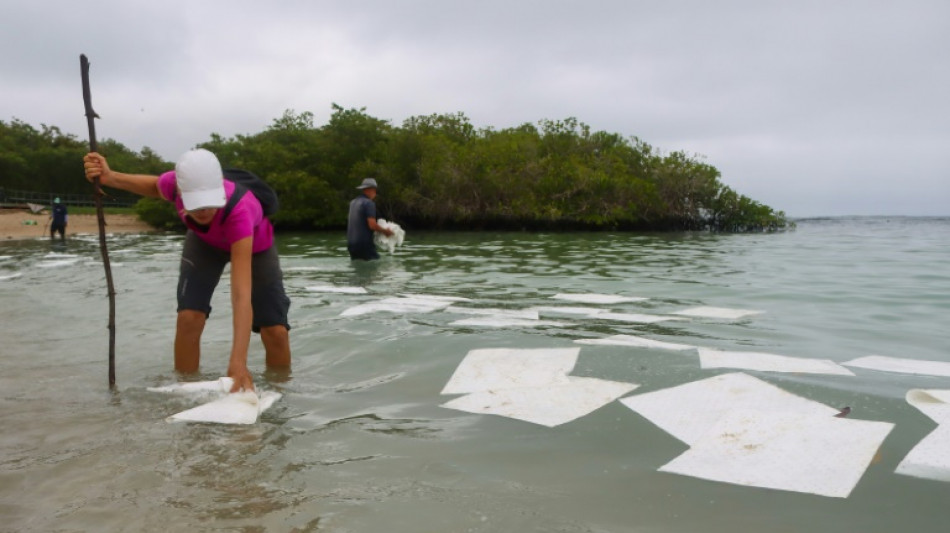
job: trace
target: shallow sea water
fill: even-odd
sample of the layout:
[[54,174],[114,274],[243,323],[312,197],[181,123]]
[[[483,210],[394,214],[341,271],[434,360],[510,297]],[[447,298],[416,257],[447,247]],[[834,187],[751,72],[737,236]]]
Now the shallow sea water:
[[[685,445],[617,401],[554,429],[506,418],[445,410],[440,391],[468,351],[481,348],[557,348],[577,346],[575,339],[630,333],[670,342],[845,361],[870,354],[950,362],[950,219],[847,218],[802,220],[795,230],[777,234],[485,233],[410,232],[404,247],[372,264],[349,262],[341,233],[280,234],[278,240],[291,306],[292,373],[264,372],[262,347],[254,338],[249,362],[259,388],[285,394],[257,425],[242,427],[167,423],[164,418],[194,403],[145,390],[179,380],[171,368],[179,235],[112,236],[109,243],[117,294],[117,389],[107,387],[108,305],[97,239],[88,235],[60,245],[41,240],[0,243],[0,423],[0,531],[201,531],[480,532],[484,531],[637,532],[836,532],[945,531],[950,515],[950,484],[894,474],[898,462],[936,425],[903,399],[911,388],[950,388],[950,378],[903,375],[854,369],[854,377],[747,372],[783,389],[832,406],[851,406],[851,418],[897,424],[851,495],[843,499],[732,485],[659,472],[658,468],[686,450]],[[467,316],[452,313],[339,315],[353,306],[407,293],[471,298],[467,305],[507,309],[574,304],[550,299],[563,292],[616,294],[649,300],[604,306],[619,312],[665,314],[697,305],[760,310],[764,313],[736,321],[698,320],[642,325],[577,317],[550,317],[570,326],[490,328],[450,325]],[[573,374],[641,384],[635,395],[733,371],[700,369],[696,355],[617,346],[583,346]],[[217,379],[226,368],[230,337],[229,295],[223,278],[204,337],[201,375],[187,379]],[[316,284],[367,288],[367,295],[307,291]]]

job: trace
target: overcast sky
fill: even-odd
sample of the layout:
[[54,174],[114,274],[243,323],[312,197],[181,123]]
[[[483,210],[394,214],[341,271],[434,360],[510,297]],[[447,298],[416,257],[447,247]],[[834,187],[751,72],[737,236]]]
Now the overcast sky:
[[170,161],[216,132],[227,137],[260,132],[288,109],[313,112],[318,126],[326,123],[333,102],[400,125],[405,117],[462,111],[475,126],[499,129],[572,116],[598,130],[638,137],[665,152],[680,150],[699,155],[722,172],[722,182],[740,193],[794,216],[849,215],[950,215],[950,0],[802,0],[772,1],[640,0],[294,1],[228,0],[4,0],[0,8],[0,120],[52,125],[86,140],[79,66],[81,52],[89,57],[98,138],[113,138],[135,150],[148,146]]

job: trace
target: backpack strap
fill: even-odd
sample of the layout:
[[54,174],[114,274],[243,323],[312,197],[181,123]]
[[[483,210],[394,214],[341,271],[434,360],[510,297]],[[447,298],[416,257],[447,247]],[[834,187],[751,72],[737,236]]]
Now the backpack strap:
[[233,182],[235,186],[234,191],[224,207],[224,212],[221,221],[224,222],[237,204],[249,190],[239,183]]

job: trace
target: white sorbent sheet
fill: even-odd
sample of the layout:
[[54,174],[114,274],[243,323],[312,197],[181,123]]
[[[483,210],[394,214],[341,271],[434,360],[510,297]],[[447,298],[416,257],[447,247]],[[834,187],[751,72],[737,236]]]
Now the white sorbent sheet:
[[580,293],[558,293],[551,297],[557,299],[581,303],[600,304],[609,304],[644,301],[648,299],[641,297],[627,297],[615,295]]
[[441,393],[446,394],[457,394],[491,390],[500,390],[512,388],[540,387],[556,384],[565,384],[569,382],[567,375],[572,371],[581,348],[529,349],[497,348],[471,350],[457,368]]
[[358,305],[347,309],[342,312],[340,316],[356,316],[378,312],[403,313],[427,313],[448,307],[452,302],[446,299],[440,299],[424,297],[393,297],[374,302]]
[[732,368],[748,370],[794,373],[805,373],[854,376],[852,372],[831,360],[802,358],[755,352],[746,352],[724,351],[700,347],[698,350],[702,369],[719,368]]
[[906,400],[938,424],[937,428],[920,441],[904,458],[898,466],[896,473],[921,478],[943,481],[950,481],[950,390],[929,390],[913,389],[907,393]]
[[692,445],[705,435],[715,422],[732,410],[741,409],[756,409],[765,413],[776,412],[797,412],[833,418],[840,410],[793,394],[752,376],[742,373],[728,373],[674,387],[624,398],[621,402],[676,438],[687,444]]
[[855,359],[841,364],[848,366],[888,372],[950,377],[950,362],[898,358],[876,355],[872,355]]
[[172,422],[181,421],[232,424],[252,424],[257,422],[259,415],[266,410],[281,397],[280,393],[266,391],[260,394],[250,391],[231,393],[205,404],[175,414],[167,418]]
[[675,321],[684,320],[683,318],[667,316],[651,315],[632,313],[622,313],[606,312],[593,315],[592,318],[600,320],[611,320],[625,322],[647,324],[657,323],[667,321]]
[[740,485],[808,493],[831,497],[846,498],[860,479],[893,426],[889,423],[846,419],[810,413],[754,410],[732,410],[714,422],[706,434],[696,440],[690,449],[659,469],[662,471]]
[[495,327],[499,328],[508,327],[569,327],[574,325],[569,323],[516,318],[501,316],[481,316],[472,318],[453,321],[448,325],[457,326],[466,326]]
[[658,341],[641,337],[621,334],[597,339],[579,339],[574,341],[575,343],[589,345],[609,345],[651,348],[679,351],[683,351],[696,349],[696,346]]
[[530,308],[541,314],[571,315],[592,316],[605,312],[603,309],[587,307],[554,306],[553,306],[541,306]]
[[567,377],[567,382],[538,387],[512,388],[477,392],[446,402],[442,407],[480,414],[491,414],[513,418],[549,427],[560,425],[590,413],[636,388],[636,384],[616,382],[593,378]]
[[506,317],[523,319],[528,320],[539,320],[539,314],[537,310],[533,309],[511,309],[489,308],[472,308],[453,305],[445,309],[445,312],[461,314],[484,315],[498,317]]
[[395,248],[403,244],[405,236],[405,232],[399,224],[379,218],[376,223],[382,228],[392,230],[395,234],[388,236],[379,232],[374,232],[374,242],[379,247],[387,250],[390,254],[394,253]]
[[256,422],[260,414],[272,406],[283,395],[272,391],[261,392],[247,391],[229,394],[233,381],[230,377],[223,377],[213,381],[178,383],[160,387],[149,387],[148,391],[192,396],[198,398],[217,397],[212,401],[167,417],[168,422],[185,421],[230,424],[252,424]]
[[0,281],[4,281],[14,279],[22,276],[22,273],[17,272],[12,274],[0,276]]
[[349,294],[367,294],[367,290],[362,287],[332,286],[323,285],[316,286],[310,286],[306,287],[306,290],[312,292],[332,293]]
[[37,267],[44,268],[53,268],[65,266],[69,266],[78,263],[79,259],[77,258],[73,259],[45,260],[36,264]]
[[714,307],[709,307],[701,306],[672,313],[674,314],[684,316],[702,318],[721,319],[734,320],[762,313],[762,311],[737,309]]

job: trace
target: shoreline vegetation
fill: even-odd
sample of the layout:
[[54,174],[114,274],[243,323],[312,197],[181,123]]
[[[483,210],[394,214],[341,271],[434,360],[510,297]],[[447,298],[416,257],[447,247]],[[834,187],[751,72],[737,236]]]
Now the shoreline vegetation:
[[[400,127],[366,113],[365,108],[347,110],[333,103],[331,116],[327,124],[315,127],[313,113],[287,111],[262,132],[226,138],[212,132],[209,140],[197,145],[216,153],[224,166],[249,169],[267,181],[280,196],[280,210],[271,217],[278,230],[333,230],[345,227],[349,202],[355,195],[355,184],[369,176],[381,183],[377,202],[379,217],[399,222],[406,229],[479,230],[596,230],[663,231],[703,230],[737,232],[781,230],[791,225],[784,214],[742,195],[719,182],[720,172],[701,157],[680,151],[664,153],[639,139],[591,129],[577,119],[547,120],[505,129],[475,128],[463,113],[409,117]],[[41,125],[40,130],[15,119],[0,124],[0,174],[9,189],[45,190],[60,193],[90,193],[79,164],[86,144],[53,126]],[[158,174],[174,167],[147,146],[138,153],[109,138],[98,144],[112,167],[126,172]],[[171,205],[158,199],[138,199],[134,209],[141,219],[159,230],[181,228]],[[113,197],[133,203],[137,200],[121,191],[108,190]]]

